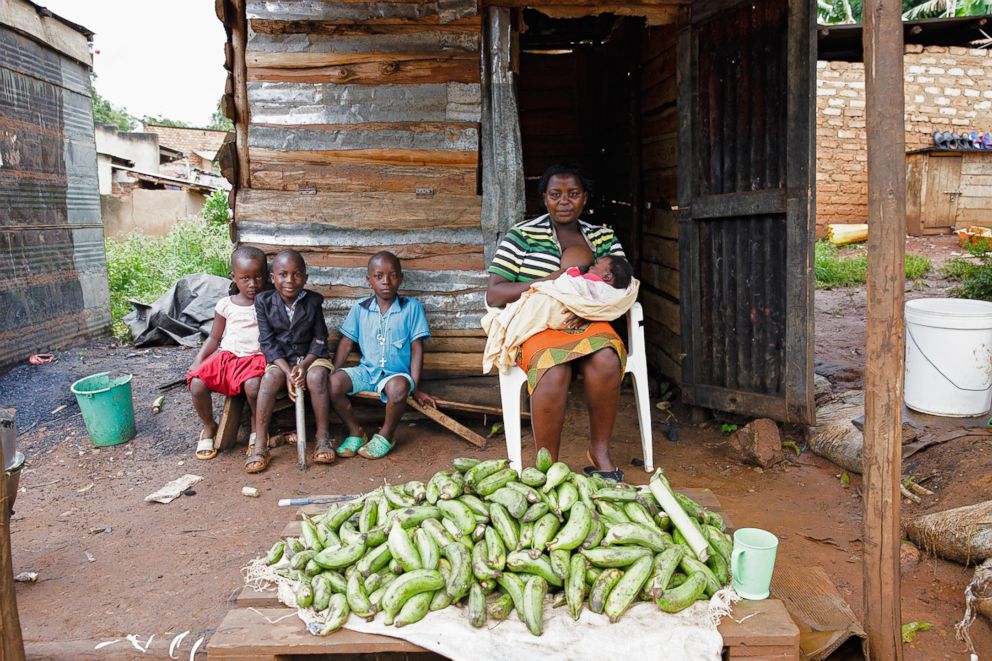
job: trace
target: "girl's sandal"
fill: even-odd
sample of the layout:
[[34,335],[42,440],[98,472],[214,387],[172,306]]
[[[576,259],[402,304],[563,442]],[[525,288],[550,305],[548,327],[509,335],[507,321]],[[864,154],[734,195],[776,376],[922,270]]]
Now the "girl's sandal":
[[350,436],[346,437],[336,450],[337,456],[347,458],[354,457],[359,450],[368,443],[368,439],[364,436]]
[[317,441],[316,447],[314,451],[312,459],[314,464],[330,464],[334,463],[335,457],[335,451],[332,446],[330,439],[325,438]]
[[613,480],[617,482],[623,482],[624,476],[623,472],[619,467],[609,471],[599,469],[589,450],[586,455],[587,459],[592,465],[584,468],[583,471],[587,476],[598,475],[608,480]]
[[387,455],[393,449],[394,445],[379,433],[373,435],[370,441],[358,450],[358,454],[367,459],[379,459]]
[[199,435],[195,453],[195,457],[200,460],[210,460],[217,456],[218,452],[214,444],[214,438],[204,438],[204,432],[202,429]]

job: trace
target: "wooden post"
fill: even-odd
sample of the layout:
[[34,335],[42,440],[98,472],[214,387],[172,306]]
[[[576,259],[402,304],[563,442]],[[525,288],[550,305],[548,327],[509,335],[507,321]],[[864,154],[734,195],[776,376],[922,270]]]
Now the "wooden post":
[[901,426],[903,405],[904,337],[905,145],[902,9],[898,0],[867,0],[864,4],[864,52],[867,132],[868,226],[867,329],[865,385],[865,422],[863,455],[864,499],[864,548],[863,569],[865,626],[868,636],[868,651],[871,659],[902,660],[899,563],[900,531]]
[[25,655],[17,607],[13,575],[10,530],[10,505],[7,494],[8,477],[5,471],[0,470],[0,659],[7,661],[24,661]]
[[248,32],[245,0],[231,0],[231,6],[234,12],[234,19],[231,23],[231,43],[233,50],[232,70],[234,85],[233,94],[235,109],[235,130],[238,170],[238,182],[236,188],[248,188],[250,184],[250,168],[248,148],[248,132],[250,117],[247,89],[246,49]]

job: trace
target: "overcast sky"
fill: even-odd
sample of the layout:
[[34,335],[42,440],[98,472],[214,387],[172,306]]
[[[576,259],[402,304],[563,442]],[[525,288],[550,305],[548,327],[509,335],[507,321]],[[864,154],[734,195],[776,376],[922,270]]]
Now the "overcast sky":
[[212,0],[34,0],[66,19],[82,25],[95,32],[93,58],[97,91],[117,107],[123,106],[133,115],[140,117],[146,115],[162,116],[200,126],[207,124],[224,89],[226,73],[223,67],[225,34],[222,24],[216,17]]

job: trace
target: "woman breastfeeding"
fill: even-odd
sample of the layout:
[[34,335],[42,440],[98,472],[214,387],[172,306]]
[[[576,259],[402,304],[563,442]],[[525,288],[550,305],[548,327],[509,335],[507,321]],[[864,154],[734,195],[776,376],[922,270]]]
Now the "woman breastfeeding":
[[[605,477],[622,480],[623,474],[610,459],[609,446],[618,407],[620,386],[626,354],[622,341],[608,322],[589,322],[574,316],[563,330],[544,330],[526,340],[517,355],[517,364],[526,372],[531,404],[531,418],[536,448],[547,448],[557,460],[570,383],[575,370],[583,375],[586,405],[588,410],[591,436],[587,456],[592,465],[586,472],[598,471]],[[519,223],[510,229],[500,244],[488,271],[487,304],[492,307],[503,307],[515,301],[537,281],[555,279],[571,266],[588,266],[595,260],[608,255],[625,256],[613,230],[583,221],[580,217],[588,200],[588,183],[576,167],[556,164],[544,172],[538,187],[548,214]]]

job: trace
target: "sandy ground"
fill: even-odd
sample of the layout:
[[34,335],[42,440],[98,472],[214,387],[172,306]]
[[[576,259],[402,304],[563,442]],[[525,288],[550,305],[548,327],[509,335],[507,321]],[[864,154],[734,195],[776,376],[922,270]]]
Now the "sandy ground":
[[[276,505],[279,498],[316,494],[362,492],[387,481],[425,478],[457,456],[505,457],[501,436],[481,451],[425,420],[406,424],[395,453],[377,463],[355,458],[298,472],[293,447],[276,449],[270,470],[256,477],[244,474],[241,447],[205,463],[192,458],[197,426],[187,395],[178,389],[167,392],[164,411],[153,417],[150,406],[159,385],[179,378],[194,354],[189,349],[165,348],[141,351],[104,342],[58,354],[58,361],[43,367],[21,366],[0,377],[0,403],[18,408],[19,444],[31,463],[23,472],[12,524],[15,571],[38,571],[38,583],[17,585],[18,602],[29,658],[164,658],[172,635],[191,629],[182,647],[186,656],[193,641],[219,625],[241,583],[240,567],[272,544],[294,512]],[[802,572],[807,566],[822,565],[856,613],[861,615],[861,520],[860,479],[843,486],[838,468],[808,452],[764,472],[740,465],[716,423],[681,427],[679,443],[666,441],[659,416],[655,423],[654,455],[676,487],[707,487],[716,493],[735,526],[767,527],[780,536],[779,571]],[[906,659],[967,659],[964,646],[954,638],[953,625],[961,616],[969,568],[926,558],[903,577],[903,621],[925,620],[934,626],[905,647]],[[906,469],[926,478],[937,494],[919,506],[905,507],[905,516],[969,503],[988,497],[992,464],[990,442],[949,442],[914,455]],[[863,368],[864,290],[816,292],[818,371],[830,373],[835,392],[860,383]],[[75,379],[104,370],[133,373],[138,436],[128,444],[98,449],[91,445],[67,386]],[[644,482],[648,475],[628,462],[641,454],[632,393],[624,390],[613,454],[633,482]],[[575,383],[562,458],[576,468],[583,466],[587,428],[579,382]],[[203,476],[194,493],[166,505],[144,503],[143,496],[187,472]],[[139,655],[124,641],[92,653],[95,643],[127,636],[156,637],[147,655]],[[909,246],[910,250],[943,257],[954,248],[940,238]],[[992,627],[980,619],[972,629],[979,651],[992,652]],[[940,295],[949,285],[936,277],[912,288],[908,295]],[[257,500],[239,494],[245,484],[261,490]],[[486,432],[483,421],[465,418],[477,431]],[[496,397],[495,384],[473,388]],[[525,442],[525,462],[533,456]]]

